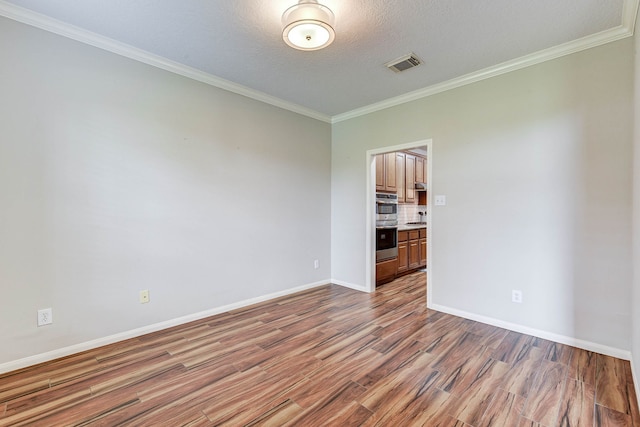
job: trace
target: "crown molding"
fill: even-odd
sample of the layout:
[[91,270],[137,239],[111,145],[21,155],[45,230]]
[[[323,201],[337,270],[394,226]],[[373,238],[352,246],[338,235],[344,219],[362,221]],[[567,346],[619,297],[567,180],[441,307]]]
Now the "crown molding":
[[588,36],[509,61],[474,72],[443,82],[359,108],[340,114],[332,116],[331,123],[336,123],[368,114],[423,98],[473,83],[551,60],[622,39],[633,35],[640,0],[624,0],[623,7],[622,25]]
[[640,2],[640,0],[623,0],[622,28],[626,28],[629,32],[629,36],[633,35],[635,31],[635,25],[638,13]]
[[185,77],[234,93],[324,122],[331,123],[331,117],[308,108],[281,99],[196,69],[131,46],[49,17],[0,0],[0,15],[13,20],[35,27],[90,45]]
[[328,115],[230,81],[108,38],[0,0],[0,15],[125,57],[234,93],[299,114],[328,123],[336,123],[382,110],[500,75],[622,39],[633,35],[640,0],[623,0],[622,24],[612,29],[588,36],[490,67],[456,78],[333,116]]

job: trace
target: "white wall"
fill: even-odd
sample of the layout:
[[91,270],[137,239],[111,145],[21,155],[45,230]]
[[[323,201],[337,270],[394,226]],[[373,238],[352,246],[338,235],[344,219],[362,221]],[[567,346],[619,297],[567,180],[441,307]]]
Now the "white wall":
[[633,213],[633,276],[632,291],[633,295],[632,302],[633,311],[632,326],[632,347],[633,363],[636,385],[636,390],[640,392],[640,380],[638,377],[640,374],[640,120],[638,116],[640,113],[640,14],[636,20],[634,40],[635,44],[635,65],[634,72],[635,94],[634,129],[634,179],[633,194],[634,198]]
[[[366,150],[433,138],[433,193],[447,195],[447,207],[433,207],[433,239],[433,304],[625,351],[630,351],[631,231],[633,39],[627,39],[333,125],[332,136],[332,277],[358,286],[365,286],[365,232]],[[511,289],[523,290],[524,304],[511,303]]]
[[[110,53],[2,18],[0,22],[0,353],[0,364],[256,297],[328,280],[330,276],[330,125],[196,82]],[[36,329],[36,309],[53,307],[54,325]],[[139,305],[138,290],[150,289],[151,304]],[[320,259],[320,269],[313,269],[313,259]]]

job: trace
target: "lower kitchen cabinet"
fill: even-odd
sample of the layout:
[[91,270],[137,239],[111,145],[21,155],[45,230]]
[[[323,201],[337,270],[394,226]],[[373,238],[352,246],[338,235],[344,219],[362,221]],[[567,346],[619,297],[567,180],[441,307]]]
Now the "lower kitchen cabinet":
[[376,286],[394,280],[397,274],[398,266],[398,258],[392,258],[392,259],[381,261],[376,263]]
[[420,267],[426,267],[427,263],[427,235],[426,228],[422,229],[420,229],[419,242],[419,249]]
[[408,245],[408,231],[398,231],[398,264],[397,273],[400,274],[407,272],[409,268]]
[[411,230],[403,230],[398,232],[398,246],[397,269],[397,275],[401,275],[426,266],[426,234],[426,228],[422,228]]
[[398,231],[398,253],[397,258],[381,261],[376,263],[376,285],[380,285],[392,281],[399,275],[405,274],[426,266],[427,250],[427,232],[426,228]]
[[410,230],[409,233],[408,257],[409,259],[409,270],[415,269],[420,267],[420,255],[419,251],[420,247],[419,242],[419,230],[417,229],[415,230]]

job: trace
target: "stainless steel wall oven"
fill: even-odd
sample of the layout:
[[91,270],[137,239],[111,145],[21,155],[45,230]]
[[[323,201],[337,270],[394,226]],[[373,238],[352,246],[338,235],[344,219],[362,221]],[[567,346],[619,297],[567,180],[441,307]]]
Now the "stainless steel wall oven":
[[397,241],[397,227],[376,227],[376,261],[380,261],[397,257],[398,252]]
[[376,226],[397,226],[398,220],[398,200],[396,194],[380,193],[376,193]]
[[396,194],[382,193],[376,193],[376,261],[380,261],[397,257],[397,235],[398,213],[398,202]]

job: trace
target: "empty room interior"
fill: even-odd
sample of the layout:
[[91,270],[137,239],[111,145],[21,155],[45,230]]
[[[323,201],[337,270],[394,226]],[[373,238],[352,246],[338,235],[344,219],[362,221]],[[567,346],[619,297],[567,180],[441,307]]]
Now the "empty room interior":
[[429,426],[640,426],[640,70],[638,0],[486,1],[437,0],[401,2],[346,0],[207,1],[0,0],[0,426],[114,425]]

